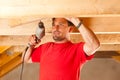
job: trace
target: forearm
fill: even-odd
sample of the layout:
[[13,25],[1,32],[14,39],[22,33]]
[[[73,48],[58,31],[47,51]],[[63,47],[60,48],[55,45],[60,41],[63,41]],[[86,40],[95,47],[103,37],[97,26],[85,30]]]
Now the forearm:
[[84,49],[84,50],[87,54],[88,55],[93,55],[91,54],[95,53],[95,51],[99,48],[100,44],[99,41],[93,31],[89,29],[89,28],[84,26],[84,24],[80,24],[82,25],[77,29],[80,31],[81,35],[83,38],[85,42]]
[[40,44],[40,40],[39,39],[37,43],[36,40],[36,36],[35,35],[31,35],[29,39],[28,48],[29,49],[26,49],[24,53],[22,55],[22,61],[29,63],[31,63],[32,62],[31,57],[33,51],[35,47],[39,42]]
[[34,48],[35,47],[27,47],[29,48],[25,51],[24,52],[22,55],[22,61],[26,62],[27,63],[31,63],[31,55]]

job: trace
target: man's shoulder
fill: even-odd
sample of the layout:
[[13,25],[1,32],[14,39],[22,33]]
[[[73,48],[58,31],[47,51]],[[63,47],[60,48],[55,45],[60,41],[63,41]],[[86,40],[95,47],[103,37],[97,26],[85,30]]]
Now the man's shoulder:
[[54,43],[55,42],[47,42],[40,45],[41,46],[48,46]]
[[41,44],[43,45],[47,45],[55,43],[53,42],[47,42],[45,43]]
[[82,45],[86,42],[77,42],[79,43],[74,43],[74,45]]

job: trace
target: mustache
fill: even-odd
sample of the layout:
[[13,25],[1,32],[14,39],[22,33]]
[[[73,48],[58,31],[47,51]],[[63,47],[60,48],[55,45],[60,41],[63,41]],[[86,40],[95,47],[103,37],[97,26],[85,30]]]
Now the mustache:
[[60,34],[60,31],[53,31],[53,33],[59,32]]

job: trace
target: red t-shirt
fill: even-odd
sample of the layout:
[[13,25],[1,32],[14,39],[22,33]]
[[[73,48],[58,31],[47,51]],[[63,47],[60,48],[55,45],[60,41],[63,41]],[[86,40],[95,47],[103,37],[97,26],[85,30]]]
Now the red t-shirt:
[[40,80],[79,80],[80,74],[80,70],[82,66],[82,64],[86,62],[86,60],[91,60],[89,59],[93,58],[93,54],[92,56],[87,56],[83,50],[83,46],[84,44],[83,42],[74,44],[70,42],[62,43],[58,43],[50,42],[45,44],[44,44],[40,46],[33,51],[32,57],[32,61],[35,62],[39,62],[40,64]]

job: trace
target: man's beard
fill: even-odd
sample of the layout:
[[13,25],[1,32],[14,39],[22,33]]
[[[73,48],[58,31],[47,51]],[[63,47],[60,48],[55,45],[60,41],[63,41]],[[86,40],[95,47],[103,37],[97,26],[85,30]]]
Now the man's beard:
[[54,36],[53,35],[53,39],[56,41],[61,41],[65,39],[65,38]]
[[[59,35],[57,37],[58,32],[60,35],[60,31],[55,31],[53,33],[53,39],[56,41],[61,41],[65,39],[66,38]],[[57,32],[57,34],[55,33]]]

